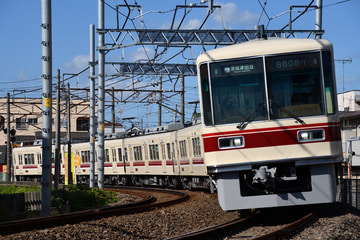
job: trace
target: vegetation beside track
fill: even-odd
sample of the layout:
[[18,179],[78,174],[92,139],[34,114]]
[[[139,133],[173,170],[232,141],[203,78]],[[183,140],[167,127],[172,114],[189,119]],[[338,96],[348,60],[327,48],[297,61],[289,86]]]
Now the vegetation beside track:
[[[111,191],[103,190],[96,188],[91,188],[79,185],[68,185],[56,191],[54,189],[52,192],[51,198],[53,210],[52,214],[62,213],[72,211],[77,211],[89,209],[89,208],[102,207],[108,204],[113,203],[119,201],[116,193]],[[14,184],[10,185],[0,185],[0,194],[5,194],[9,195],[23,193],[28,192],[32,192],[41,191],[41,187],[34,185],[18,186]],[[8,210],[5,206],[7,204],[1,204],[0,212],[3,210]],[[25,208],[22,210],[25,212]]]
[[117,194],[114,192],[105,190],[101,190],[97,188],[91,188],[79,185],[67,185],[69,186],[64,186],[64,188],[60,190],[52,192],[52,206],[58,209],[59,212],[62,213],[65,211],[65,207],[66,205],[70,206],[71,211],[77,211],[84,210],[95,207],[101,207],[111,203],[117,202],[118,200]]
[[12,185],[0,185],[0,194],[12,194],[28,192],[32,192],[41,191],[41,190],[38,186],[34,185],[30,186],[18,186],[14,184]]

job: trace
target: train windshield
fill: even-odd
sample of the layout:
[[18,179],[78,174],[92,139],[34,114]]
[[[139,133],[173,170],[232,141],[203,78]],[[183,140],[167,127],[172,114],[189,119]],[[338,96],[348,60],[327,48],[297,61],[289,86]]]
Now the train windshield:
[[200,72],[203,112],[205,125],[212,125],[249,122],[275,119],[294,118],[298,120],[302,117],[316,115],[333,114],[335,110],[334,93],[331,64],[331,57],[329,52],[312,52],[308,53],[280,55],[209,63],[200,65]]
[[251,59],[216,63],[211,64],[211,83],[213,104],[214,118],[215,124],[222,124],[239,122],[253,120],[262,120],[267,119],[266,106],[266,97],[265,92],[263,64],[262,58]]
[[318,53],[312,53],[288,55],[281,56],[267,57],[266,61],[267,83],[269,95],[270,117],[272,119],[276,119],[294,117],[299,117],[324,114],[324,109],[321,78],[322,80],[321,69],[321,63],[320,54]]

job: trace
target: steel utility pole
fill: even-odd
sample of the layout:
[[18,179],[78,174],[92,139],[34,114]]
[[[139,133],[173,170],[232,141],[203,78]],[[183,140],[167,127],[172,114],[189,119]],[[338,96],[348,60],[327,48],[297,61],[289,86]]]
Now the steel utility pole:
[[[322,29],[322,0],[317,0],[316,5],[317,5],[316,12],[316,18],[315,29],[319,31],[323,30]],[[316,39],[321,39],[322,34],[316,34]]]
[[52,135],[52,43],[51,4],[51,0],[41,0],[42,12],[42,43],[42,83],[43,87],[42,100],[42,117],[43,121],[42,126],[42,199],[41,216],[50,216],[51,210],[51,169]]
[[55,171],[54,186],[55,190],[58,190],[59,183],[60,177],[60,140],[61,138],[60,133],[61,135],[60,128],[60,71],[61,70],[57,69],[57,86],[56,111],[56,122],[55,120],[56,128],[56,132],[55,136],[56,140],[55,145]]
[[[98,61],[99,59],[98,68],[98,185],[99,189],[104,189],[104,155],[105,157],[104,148],[104,117],[105,111],[104,107],[105,95],[105,91],[104,87],[105,81],[105,50],[101,49],[98,54]],[[98,0],[98,27],[103,30],[104,27],[104,0]],[[105,42],[105,38],[104,33],[98,33],[98,47],[103,49]]]
[[95,77],[95,64],[96,66],[95,59],[95,27],[94,25],[90,25],[90,63],[89,61],[90,67],[90,188],[94,188],[95,178],[95,125]]
[[345,104],[344,99],[345,101],[344,94],[345,96],[344,81],[344,67],[345,63],[349,63],[350,64],[352,63],[352,59],[351,58],[348,60],[344,60],[346,59],[340,60],[336,60],[334,61],[342,62],[342,66],[343,78],[342,76],[343,80],[342,78],[343,82],[343,111],[345,111]]

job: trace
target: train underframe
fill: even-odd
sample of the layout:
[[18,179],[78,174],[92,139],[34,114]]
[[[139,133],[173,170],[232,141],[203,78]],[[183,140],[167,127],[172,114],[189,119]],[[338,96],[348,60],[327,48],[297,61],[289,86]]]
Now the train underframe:
[[281,164],[274,164],[253,166],[249,169],[239,171],[218,173],[214,176],[217,184],[218,198],[220,205],[224,210],[243,210],[257,208],[262,208],[286,206],[316,204],[334,202],[336,195],[336,164],[326,164],[298,166],[293,163],[283,163]]
[[[116,185],[147,186],[164,187],[180,189],[210,189],[211,182],[208,176],[176,176],[160,175],[156,176],[148,175],[104,175],[104,185]],[[26,176],[16,176],[16,181],[24,181],[41,182],[41,176],[28,175]],[[89,175],[76,175],[76,184],[89,184],[90,180]],[[60,183],[64,184],[64,177],[62,174],[60,177]],[[95,175],[95,180],[97,183],[97,175]]]

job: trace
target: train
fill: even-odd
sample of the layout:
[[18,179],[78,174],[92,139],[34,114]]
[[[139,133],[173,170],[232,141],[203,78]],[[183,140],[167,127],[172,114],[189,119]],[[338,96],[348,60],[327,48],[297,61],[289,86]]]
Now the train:
[[[201,53],[197,59],[197,64],[201,121],[185,128],[181,123],[147,129],[134,136],[125,136],[105,141],[105,153],[104,174],[106,183],[165,186],[171,187],[216,189],[219,203],[224,211],[246,211],[250,209],[327,203],[335,201],[338,167],[342,161],[342,150],[339,118],[337,105],[333,47],[329,40],[317,39],[262,38],[214,49]],[[14,148],[13,157],[16,180],[41,179],[41,146]],[[78,182],[89,183],[89,143],[72,144],[73,155],[82,161],[75,171]],[[62,175],[63,177],[66,150],[64,145],[62,151]]]

